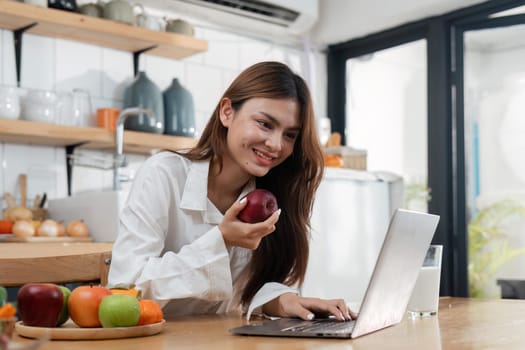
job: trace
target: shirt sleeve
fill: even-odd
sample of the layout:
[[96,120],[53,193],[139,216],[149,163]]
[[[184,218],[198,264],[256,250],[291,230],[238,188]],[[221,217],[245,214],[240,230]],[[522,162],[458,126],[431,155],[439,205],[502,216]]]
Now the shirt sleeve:
[[262,286],[253,298],[250,304],[246,313],[246,318],[248,321],[253,313],[262,313],[262,306],[268,302],[274,299],[283,294],[292,292],[290,293],[300,294],[297,290],[293,288],[280,283],[274,282],[268,282]]
[[218,227],[214,226],[191,243],[184,245],[178,252],[168,251],[163,254],[166,236],[168,232],[168,215],[174,211],[171,196],[168,175],[152,166],[137,173],[128,201],[121,214],[120,231],[113,247],[112,258],[108,280],[108,287],[128,287],[134,284],[144,297],[154,299],[164,306],[169,300],[189,297],[213,301],[230,298],[232,294],[232,280],[228,253],[223,239]]

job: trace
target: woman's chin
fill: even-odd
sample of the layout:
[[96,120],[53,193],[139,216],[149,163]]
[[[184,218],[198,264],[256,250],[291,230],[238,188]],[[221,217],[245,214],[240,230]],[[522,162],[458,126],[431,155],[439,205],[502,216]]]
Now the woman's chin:
[[261,166],[255,165],[251,164],[253,165],[249,165],[247,169],[246,169],[250,175],[257,177],[261,177],[267,175],[271,168],[266,166]]

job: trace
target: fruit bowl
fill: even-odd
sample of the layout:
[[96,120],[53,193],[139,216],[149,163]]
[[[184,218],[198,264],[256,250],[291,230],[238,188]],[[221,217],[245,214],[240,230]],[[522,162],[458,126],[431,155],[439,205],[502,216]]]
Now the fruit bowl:
[[40,338],[46,336],[54,340],[84,340],[107,339],[114,339],[138,337],[149,336],[160,333],[163,329],[166,321],[164,320],[157,323],[139,326],[127,327],[99,328],[81,328],[77,326],[70,320],[60,327],[49,328],[45,327],[33,327],[24,325],[21,321],[17,322],[15,327],[18,335],[28,338]]

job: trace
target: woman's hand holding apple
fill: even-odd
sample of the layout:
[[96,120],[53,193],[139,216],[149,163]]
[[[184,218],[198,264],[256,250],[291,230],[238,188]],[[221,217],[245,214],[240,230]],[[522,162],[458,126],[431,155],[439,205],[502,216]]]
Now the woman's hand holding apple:
[[[274,196],[267,197],[267,194],[259,190],[255,190],[239,201],[235,202],[226,212],[222,221],[218,226],[219,229],[227,246],[237,246],[254,250],[258,247],[262,238],[275,231],[275,224],[277,223],[280,213]],[[255,200],[250,200],[250,194],[252,195]],[[264,221],[259,221],[264,217]]]

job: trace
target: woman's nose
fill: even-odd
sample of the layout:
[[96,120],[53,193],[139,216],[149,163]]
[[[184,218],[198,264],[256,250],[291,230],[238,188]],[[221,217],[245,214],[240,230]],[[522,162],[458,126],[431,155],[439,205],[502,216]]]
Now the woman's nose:
[[278,151],[280,151],[282,147],[282,136],[280,133],[276,132],[274,132],[267,138],[266,142],[266,146],[273,150]]

